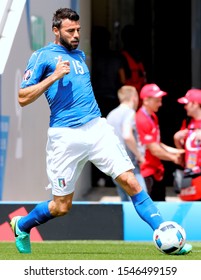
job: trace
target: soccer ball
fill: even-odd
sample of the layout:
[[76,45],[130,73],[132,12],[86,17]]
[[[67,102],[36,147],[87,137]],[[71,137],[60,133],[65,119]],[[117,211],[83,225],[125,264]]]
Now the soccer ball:
[[175,222],[171,221],[162,222],[158,229],[155,230],[153,234],[153,240],[155,245],[157,249],[163,253],[168,254],[174,254],[180,250],[184,245],[186,241],[186,234],[184,228]]

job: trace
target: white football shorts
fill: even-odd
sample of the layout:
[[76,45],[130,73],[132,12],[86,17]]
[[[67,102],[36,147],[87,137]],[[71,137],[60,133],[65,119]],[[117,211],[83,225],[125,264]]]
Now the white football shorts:
[[52,194],[58,196],[63,196],[74,192],[75,184],[79,177],[85,165],[88,161],[92,162],[97,168],[114,179],[119,175],[128,170],[135,169],[131,161],[119,139],[115,134],[112,126],[108,124],[106,118],[97,118],[77,128],[63,127],[62,128],[58,127],[48,129],[48,138],[46,150],[47,154],[46,162],[47,164],[47,173],[49,180],[49,184],[47,188],[52,188]]

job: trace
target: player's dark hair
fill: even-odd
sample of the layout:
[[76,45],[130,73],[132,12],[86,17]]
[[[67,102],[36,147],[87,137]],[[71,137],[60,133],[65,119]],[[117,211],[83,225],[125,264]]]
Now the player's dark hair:
[[61,8],[57,10],[54,14],[52,20],[52,28],[54,27],[58,27],[56,28],[60,29],[62,22],[64,19],[68,19],[73,21],[77,21],[79,20],[79,16],[76,12],[71,9],[67,8]]

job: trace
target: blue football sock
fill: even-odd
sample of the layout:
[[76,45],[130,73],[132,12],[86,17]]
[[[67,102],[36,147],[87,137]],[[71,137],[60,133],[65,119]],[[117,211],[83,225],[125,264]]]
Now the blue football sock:
[[29,233],[32,228],[39,225],[44,223],[48,221],[49,220],[54,218],[54,216],[52,216],[49,210],[48,205],[50,201],[45,201],[40,203],[28,214],[28,215],[21,218],[18,222],[18,227],[21,231]]
[[158,209],[148,194],[143,189],[141,192],[136,194],[136,195],[131,196],[131,199],[138,215],[147,223],[150,225],[153,230],[157,229],[162,222],[164,222],[164,221]]

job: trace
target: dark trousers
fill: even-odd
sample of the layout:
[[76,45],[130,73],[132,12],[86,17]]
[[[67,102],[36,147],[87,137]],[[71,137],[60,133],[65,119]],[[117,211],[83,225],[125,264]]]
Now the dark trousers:
[[144,178],[145,180],[148,192],[148,193],[153,201],[165,201],[166,195],[166,187],[163,181],[164,180],[159,181],[155,180],[156,179],[152,176],[149,176]]

